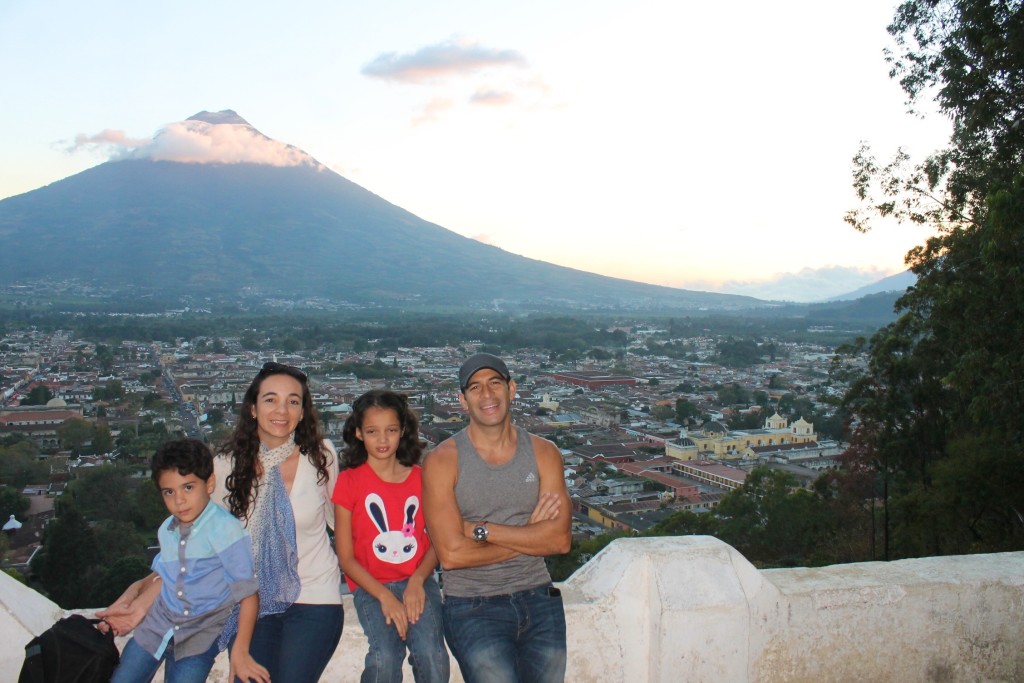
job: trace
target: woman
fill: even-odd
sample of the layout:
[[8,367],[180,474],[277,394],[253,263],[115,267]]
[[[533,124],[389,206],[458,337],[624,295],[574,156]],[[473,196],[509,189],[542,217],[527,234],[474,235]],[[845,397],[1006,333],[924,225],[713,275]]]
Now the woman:
[[[216,485],[212,499],[241,519],[251,534],[261,607],[250,645],[250,655],[269,671],[272,683],[312,683],[318,680],[337,647],[342,632],[341,577],[336,554],[327,534],[327,525],[333,526],[334,508],[331,496],[337,477],[337,459],[331,442],[323,438],[305,374],[296,368],[274,362],[265,363],[246,392],[234,431],[213,461]],[[137,626],[159,592],[159,578],[151,575],[133,584],[111,607],[96,614],[107,619],[115,633],[122,634]],[[237,624],[233,616],[220,639],[226,648]]]
[[[260,612],[249,650],[254,659],[268,669],[274,683],[317,682],[334,653],[343,630],[339,563],[326,529],[333,525],[334,509],[331,496],[339,470],[333,445],[323,437],[305,374],[296,368],[274,362],[265,363],[245,393],[235,430],[214,459],[216,482],[213,498],[242,520],[252,536],[254,557],[260,586]],[[225,643],[233,631],[230,624],[222,638]]]

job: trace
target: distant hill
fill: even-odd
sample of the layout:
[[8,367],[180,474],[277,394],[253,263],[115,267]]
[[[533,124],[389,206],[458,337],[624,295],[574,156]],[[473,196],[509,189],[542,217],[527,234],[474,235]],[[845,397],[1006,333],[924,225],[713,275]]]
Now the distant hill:
[[[111,161],[33,191],[0,201],[0,284],[49,279],[73,279],[132,292],[133,296],[328,298],[333,301],[383,305],[475,308],[689,310],[746,310],[766,305],[751,297],[672,289],[597,275],[515,255],[457,234],[420,218],[327,169],[301,150],[268,139],[230,110],[199,115],[177,125],[189,135],[245,134],[252,145],[265,145],[290,158],[291,166],[260,163],[182,163],[151,154]],[[155,139],[165,154],[173,140],[172,131]]]
[[916,283],[916,276],[909,270],[884,278],[872,284],[866,285],[848,293],[828,299],[828,301],[849,301],[876,294],[894,292],[901,294]]
[[874,325],[883,325],[897,318],[894,308],[896,301],[903,292],[886,291],[868,295],[855,299],[808,305],[806,317],[814,320],[856,322]]

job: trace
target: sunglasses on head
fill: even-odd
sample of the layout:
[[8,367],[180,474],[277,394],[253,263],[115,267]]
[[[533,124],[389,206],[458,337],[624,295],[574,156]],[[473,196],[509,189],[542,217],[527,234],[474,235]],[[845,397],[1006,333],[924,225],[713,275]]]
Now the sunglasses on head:
[[307,375],[299,369],[293,366],[292,366],[273,361],[264,363],[259,373],[260,376],[275,374],[286,374],[304,383],[307,381]]

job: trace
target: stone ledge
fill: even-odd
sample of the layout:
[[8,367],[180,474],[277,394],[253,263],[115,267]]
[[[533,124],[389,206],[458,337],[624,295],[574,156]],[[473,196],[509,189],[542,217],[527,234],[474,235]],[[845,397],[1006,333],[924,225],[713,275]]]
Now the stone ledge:
[[[602,683],[609,681],[779,683],[834,681],[1024,681],[1024,553],[940,557],[795,569],[757,570],[734,549],[711,536],[617,539],[562,585],[569,633],[567,682]],[[22,645],[65,613],[50,601],[5,575],[0,577],[0,636],[6,644],[0,652],[0,683],[16,683],[23,656]],[[350,599],[346,598],[344,635],[323,679],[340,683],[359,680],[366,643]],[[210,680],[226,681],[227,663],[222,654]],[[454,662],[452,683],[463,681]],[[406,681],[413,678],[406,664]]]

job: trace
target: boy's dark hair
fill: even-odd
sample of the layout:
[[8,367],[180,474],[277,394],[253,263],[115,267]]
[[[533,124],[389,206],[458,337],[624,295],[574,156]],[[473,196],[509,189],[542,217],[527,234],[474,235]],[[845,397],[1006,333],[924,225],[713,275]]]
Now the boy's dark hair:
[[213,473],[213,456],[208,446],[199,440],[186,438],[164,443],[160,446],[152,457],[151,464],[152,478],[159,488],[159,478],[162,473],[169,470],[175,470],[182,476],[194,474],[203,481],[207,481]]

